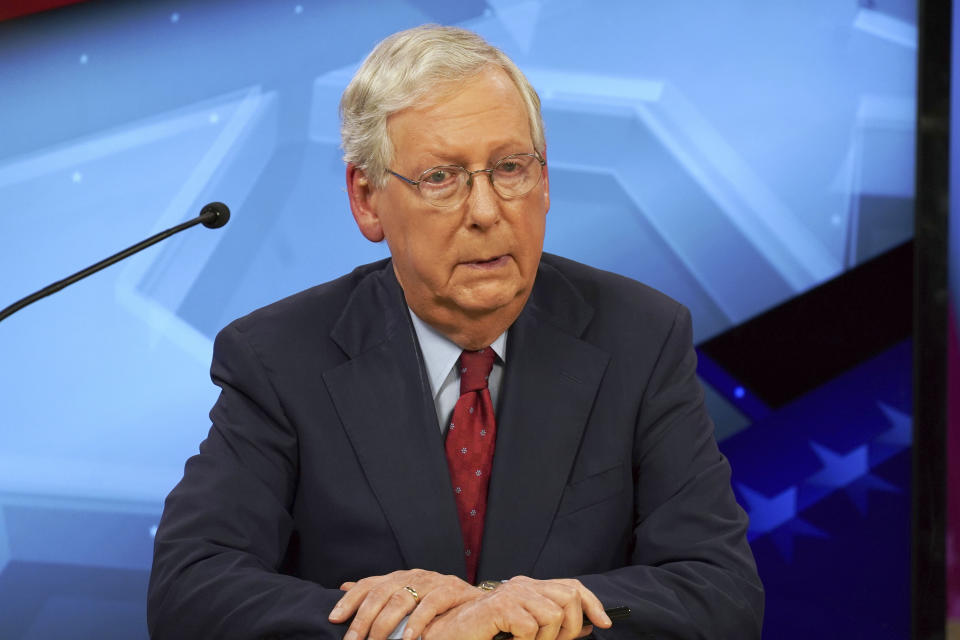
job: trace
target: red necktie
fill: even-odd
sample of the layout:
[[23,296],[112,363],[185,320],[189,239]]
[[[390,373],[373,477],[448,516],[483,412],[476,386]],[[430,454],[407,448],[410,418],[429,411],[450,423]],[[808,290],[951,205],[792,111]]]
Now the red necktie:
[[488,487],[495,442],[495,423],[492,402],[487,382],[496,356],[492,349],[488,347],[477,352],[463,351],[460,360],[460,396],[454,408],[445,443],[446,454],[460,522],[469,583],[475,583],[478,563],[481,548]]

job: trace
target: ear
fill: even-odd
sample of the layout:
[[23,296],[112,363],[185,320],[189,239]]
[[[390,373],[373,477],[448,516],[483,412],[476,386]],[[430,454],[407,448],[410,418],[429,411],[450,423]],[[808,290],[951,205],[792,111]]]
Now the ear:
[[346,170],[346,186],[352,213],[356,223],[364,237],[373,242],[381,242],[384,238],[384,234],[379,216],[374,205],[372,196],[374,189],[364,171],[352,163],[348,163]]

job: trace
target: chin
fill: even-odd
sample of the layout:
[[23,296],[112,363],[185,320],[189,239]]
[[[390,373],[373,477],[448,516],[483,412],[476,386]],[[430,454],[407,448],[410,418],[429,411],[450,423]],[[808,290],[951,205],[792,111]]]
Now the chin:
[[454,301],[455,305],[468,314],[482,314],[495,312],[509,306],[520,298],[525,298],[524,289],[509,288],[511,289],[493,291],[485,290],[469,292],[465,295],[457,296]]

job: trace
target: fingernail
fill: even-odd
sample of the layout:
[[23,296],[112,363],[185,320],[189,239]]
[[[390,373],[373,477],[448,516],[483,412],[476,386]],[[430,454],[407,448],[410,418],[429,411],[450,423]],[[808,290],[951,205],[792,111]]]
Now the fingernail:
[[333,609],[330,614],[328,619],[339,618],[342,612],[342,604],[337,604]]
[[413,640],[413,633],[412,629],[406,629],[403,634],[402,638],[404,639],[402,640]]
[[612,625],[612,622],[608,615],[604,612],[602,614],[602,618],[603,622],[607,625]]
[[356,640],[357,636],[357,632],[353,630],[349,630],[346,635],[345,635],[343,640]]

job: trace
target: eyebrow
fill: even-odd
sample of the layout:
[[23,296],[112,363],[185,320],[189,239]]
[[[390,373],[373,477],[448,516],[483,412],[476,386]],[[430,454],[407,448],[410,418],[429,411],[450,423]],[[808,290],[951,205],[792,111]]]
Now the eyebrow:
[[[536,151],[532,141],[528,143],[528,148],[524,148],[523,143],[509,142],[505,142],[493,148],[488,159],[487,164],[490,166],[501,159],[510,155],[521,153],[532,153]],[[425,153],[436,160],[434,161],[425,161],[416,165],[424,167],[419,171],[421,172],[437,166],[455,166],[466,167],[467,163],[464,160],[463,156],[453,155],[449,155],[433,151],[428,151]]]

